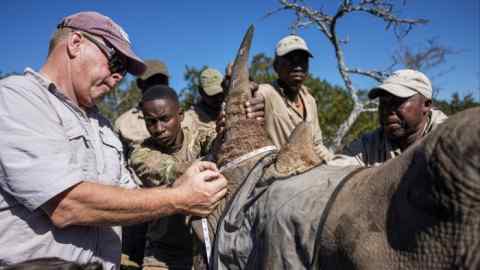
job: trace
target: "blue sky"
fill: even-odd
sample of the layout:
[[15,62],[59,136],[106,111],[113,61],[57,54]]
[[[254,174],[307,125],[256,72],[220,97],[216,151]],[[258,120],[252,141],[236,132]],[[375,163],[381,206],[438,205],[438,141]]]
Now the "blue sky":
[[[157,58],[166,62],[172,76],[172,86],[179,91],[187,85],[182,76],[186,65],[198,67],[206,65],[223,71],[227,63],[233,59],[242,37],[249,24],[254,24],[256,28],[251,55],[262,52],[272,56],[276,41],[290,33],[288,27],[293,19],[292,13],[283,11],[265,19],[263,17],[266,13],[279,7],[277,0],[207,1],[188,1],[184,0],[168,1],[35,1],[31,0],[2,2],[0,13],[0,72],[21,72],[28,66],[38,69],[45,60],[49,38],[62,17],[83,10],[95,10],[111,17],[127,31],[138,55],[145,59]],[[480,100],[480,41],[480,7],[479,0],[409,0],[401,12],[401,16],[428,19],[430,24],[416,27],[403,42],[413,47],[423,45],[427,39],[436,37],[440,44],[461,52],[447,58],[447,64],[440,69],[433,70],[432,74],[452,68],[446,75],[434,79],[434,84],[442,88],[439,98],[448,98],[454,90],[463,95],[471,92]],[[363,15],[355,15],[340,21],[339,32],[351,41],[345,48],[347,64],[351,67],[384,69],[391,64],[391,56],[397,47],[393,31],[386,31],[382,21]],[[298,33],[305,38],[315,57],[311,61],[311,74],[335,84],[342,84],[336,68],[334,53],[332,47],[317,29],[306,29]],[[305,1],[313,7],[323,7],[327,10],[335,10],[338,0],[314,1]],[[354,82],[357,87],[368,88],[374,85],[374,81],[357,78]]]

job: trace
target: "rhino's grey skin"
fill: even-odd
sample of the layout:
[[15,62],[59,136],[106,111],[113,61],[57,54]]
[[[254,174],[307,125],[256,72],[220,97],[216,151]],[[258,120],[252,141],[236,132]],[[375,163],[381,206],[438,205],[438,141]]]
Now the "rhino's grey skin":
[[[400,157],[392,160],[379,167],[365,169],[345,178],[334,178],[335,187],[315,183],[329,181],[323,176],[305,178],[309,173],[332,169],[327,166],[316,167],[322,162],[312,155],[308,124],[300,126],[292,136],[290,143],[276,154],[257,156],[223,172],[229,181],[229,194],[219,210],[207,217],[212,230],[218,227],[219,234],[241,232],[248,232],[234,241],[216,242],[214,269],[239,269],[246,268],[277,269],[281,268],[306,269],[480,269],[480,109],[476,108],[456,115]],[[218,154],[218,160],[223,164],[269,143],[268,139],[255,122],[246,120],[242,105],[248,95],[246,61],[237,61],[234,66],[239,78],[227,99],[227,134],[224,144]],[[308,204],[296,208],[308,212],[306,220],[293,208],[279,208],[293,201]],[[235,209],[247,222],[232,224],[224,222]],[[240,253],[222,251],[238,243],[239,239],[248,243]],[[303,196],[298,191],[309,185],[325,193],[306,192]],[[245,208],[227,205],[232,200],[244,198]],[[292,261],[289,255],[293,250],[296,260]],[[288,200],[293,193],[296,200]],[[251,131],[254,136],[245,136]],[[227,239],[222,235],[216,239]],[[226,204],[227,212],[222,213]]]
[[480,269],[480,109],[476,108],[457,114],[418,144],[414,146],[401,156],[386,163],[380,167],[363,170],[348,180],[335,197],[331,198],[332,203],[325,216],[325,220],[320,229],[316,262],[321,269]]

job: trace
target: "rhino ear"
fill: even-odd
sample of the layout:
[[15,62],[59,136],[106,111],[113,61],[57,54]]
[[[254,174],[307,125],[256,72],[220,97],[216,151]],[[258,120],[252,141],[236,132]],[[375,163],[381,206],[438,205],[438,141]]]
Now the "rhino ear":
[[301,122],[294,130],[290,136],[287,144],[283,146],[278,155],[275,162],[271,168],[277,176],[286,176],[303,172],[321,163],[322,161],[314,151],[313,132],[311,123],[307,122]]

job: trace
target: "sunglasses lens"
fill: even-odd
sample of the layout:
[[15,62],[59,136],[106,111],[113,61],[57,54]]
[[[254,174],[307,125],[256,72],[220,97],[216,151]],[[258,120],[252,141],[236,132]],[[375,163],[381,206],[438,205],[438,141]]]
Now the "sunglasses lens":
[[126,72],[126,63],[119,57],[117,53],[116,53],[111,57],[110,62],[110,69],[112,73],[117,73],[123,75],[121,76],[125,76]]

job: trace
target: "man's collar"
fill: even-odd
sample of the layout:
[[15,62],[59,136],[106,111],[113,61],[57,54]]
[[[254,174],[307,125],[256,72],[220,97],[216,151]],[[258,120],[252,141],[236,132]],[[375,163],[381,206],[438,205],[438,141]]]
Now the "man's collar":
[[74,110],[78,112],[85,117],[89,114],[98,112],[98,108],[95,106],[91,108],[87,108],[84,112],[79,106],[75,104],[61,91],[60,92],[54,82],[49,79],[45,76],[31,68],[27,67],[24,72],[25,76],[30,77],[40,84],[43,87],[62,101],[66,103],[71,106]]

